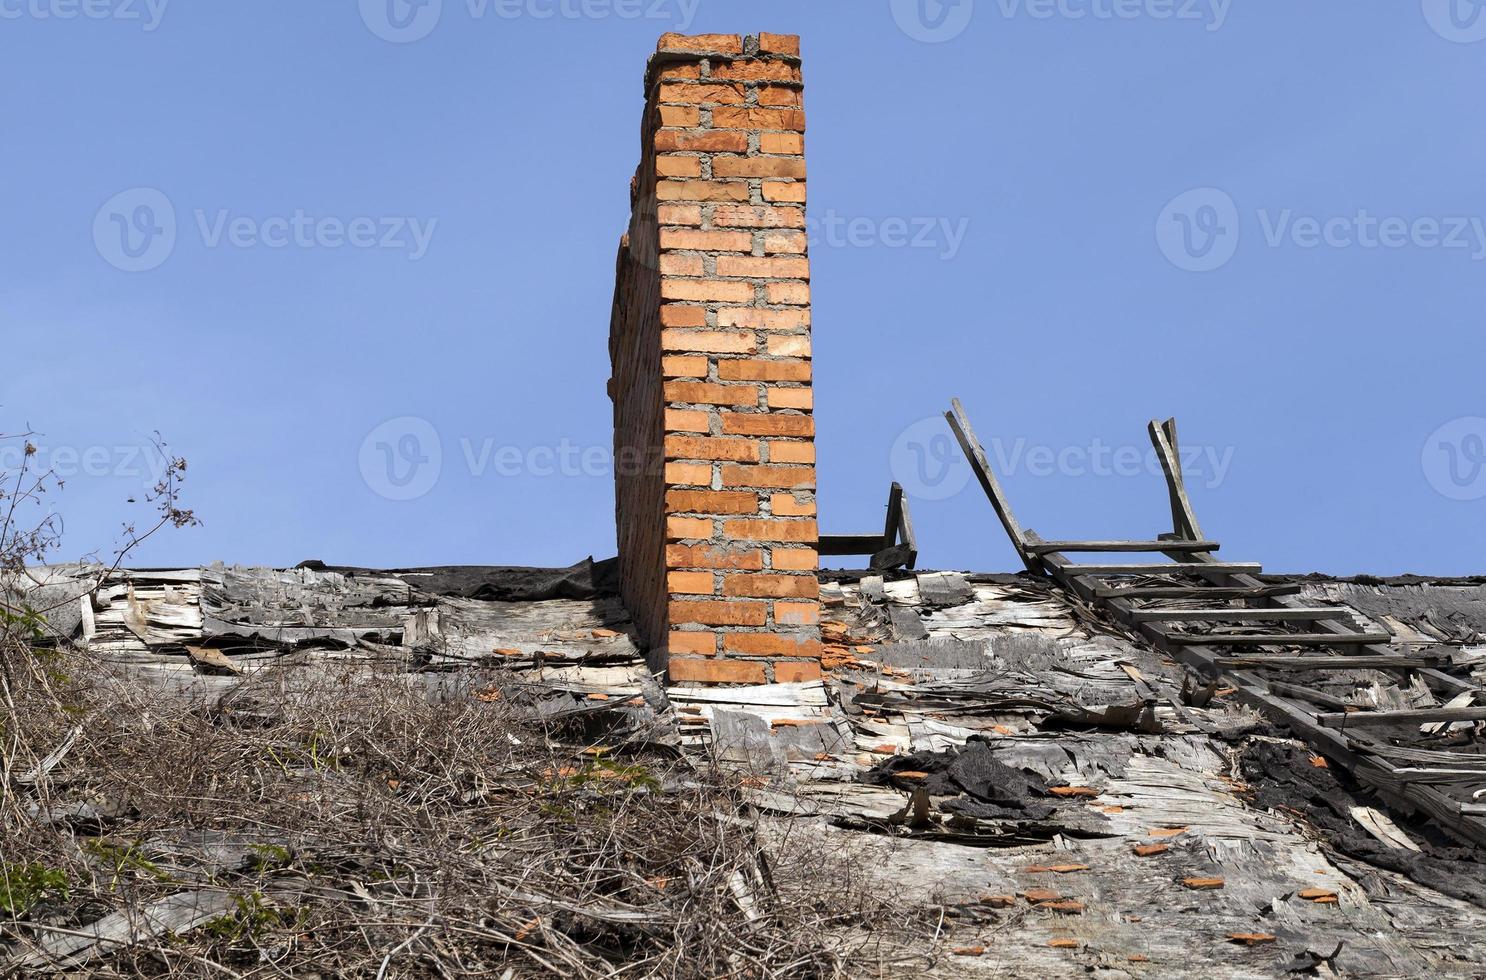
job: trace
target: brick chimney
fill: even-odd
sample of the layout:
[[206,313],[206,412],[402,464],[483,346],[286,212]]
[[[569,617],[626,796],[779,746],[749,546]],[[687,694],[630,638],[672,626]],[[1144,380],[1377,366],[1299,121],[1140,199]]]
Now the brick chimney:
[[648,66],[640,164],[631,188],[633,214],[620,246],[610,342],[615,429],[617,526],[624,599],[652,650],[652,668],[666,667],[677,683],[756,683],[819,678],[819,601],[808,259],[805,228],[804,120],[798,37],[765,33],[757,36],[665,34]]

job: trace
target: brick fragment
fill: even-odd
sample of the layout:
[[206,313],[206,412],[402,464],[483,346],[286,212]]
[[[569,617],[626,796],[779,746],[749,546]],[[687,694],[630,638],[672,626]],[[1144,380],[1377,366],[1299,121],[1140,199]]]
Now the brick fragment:
[[722,412],[720,416],[723,434],[807,438],[812,437],[815,432],[813,416],[786,414]]
[[656,184],[656,195],[658,200],[674,201],[715,202],[733,202],[748,201],[750,197],[749,187],[746,181],[694,180],[663,180]]
[[761,53],[782,55],[796,57],[800,56],[800,36],[791,34],[779,34],[763,32],[759,34],[759,49]]
[[770,598],[815,598],[819,596],[819,584],[814,576],[790,574],[754,574],[741,573],[724,576],[722,594],[726,596]]
[[672,654],[693,654],[707,656],[715,655],[717,648],[717,634],[710,631],[673,631],[669,633],[668,642],[669,649]]
[[716,261],[716,271],[718,276],[733,277],[794,279],[806,279],[810,275],[808,258],[799,257],[719,256]]
[[752,130],[770,130],[803,131],[807,128],[803,110],[793,109],[719,107],[713,111],[713,125],[722,128]]
[[755,493],[740,491],[669,490],[666,496],[667,510],[672,513],[700,513],[742,515],[756,514],[758,510],[758,499]]
[[742,359],[727,359],[718,362],[718,379],[725,381],[808,382],[811,378],[811,366],[809,362],[797,361]]
[[[762,193],[765,200],[771,202],[779,202],[802,203],[806,201],[807,184],[795,182],[765,181],[762,186]],[[791,174],[787,176],[803,176],[803,174]]]
[[687,130],[666,128],[656,131],[653,141],[655,152],[745,153],[748,149],[748,137],[746,132],[730,130]]
[[[714,177],[781,178],[805,178],[805,160],[800,157],[737,157],[719,156],[713,158],[712,171]],[[765,190],[770,185],[766,181]],[[794,200],[804,200],[802,196]],[[788,184],[792,187],[801,185]]]
[[763,568],[762,553],[759,549],[734,545],[716,545],[712,544],[684,545],[671,544],[666,547],[666,557],[669,568],[701,568],[754,570]]
[[820,665],[814,662],[786,661],[777,661],[773,664],[774,680],[778,683],[796,683],[818,681],[823,677]]
[[683,403],[724,405],[736,407],[756,405],[758,400],[758,388],[751,386],[714,384],[698,382],[672,381],[664,384],[664,396],[667,401]]
[[733,331],[711,331],[678,329],[663,331],[661,339],[662,349],[670,351],[687,351],[717,353],[753,353],[757,347],[755,337],[751,332]]
[[714,591],[714,576],[708,572],[673,571],[667,574],[667,586],[671,593],[712,595]]

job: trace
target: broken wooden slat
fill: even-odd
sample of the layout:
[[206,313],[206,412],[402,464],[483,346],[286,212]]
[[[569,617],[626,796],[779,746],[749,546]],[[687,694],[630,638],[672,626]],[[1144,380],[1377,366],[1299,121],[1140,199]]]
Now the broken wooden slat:
[[1318,714],[1317,718],[1321,725],[1334,728],[1374,727],[1396,724],[1419,724],[1430,722],[1486,721],[1486,707],[1440,707],[1390,711],[1361,711]]
[[1343,607],[1304,607],[1288,608],[1274,607],[1270,608],[1245,608],[1139,609],[1132,611],[1131,618],[1133,622],[1178,622],[1187,621],[1240,622],[1314,622],[1353,615],[1352,611]]
[[1257,574],[1263,571],[1260,563],[1204,563],[1173,562],[1169,563],[1091,564],[1073,564],[1069,570],[1070,575],[1145,575],[1190,574],[1216,572]]
[[1419,669],[1431,663],[1432,659],[1399,655],[1256,655],[1219,656],[1215,658],[1215,665],[1222,668],[1254,668],[1288,670],[1331,670],[1386,669],[1413,670]]
[[1137,598],[1156,599],[1197,599],[1204,600],[1255,599],[1294,595],[1303,591],[1303,586],[1297,583],[1284,583],[1270,585],[1235,587],[1168,586],[1096,586],[1093,595],[1100,599],[1133,599]]
[[1380,644],[1388,642],[1393,638],[1387,633],[1370,632],[1366,633],[1334,633],[1253,634],[1218,633],[1200,634],[1172,633],[1171,640],[1189,646],[1229,645],[1234,646],[1315,646]]

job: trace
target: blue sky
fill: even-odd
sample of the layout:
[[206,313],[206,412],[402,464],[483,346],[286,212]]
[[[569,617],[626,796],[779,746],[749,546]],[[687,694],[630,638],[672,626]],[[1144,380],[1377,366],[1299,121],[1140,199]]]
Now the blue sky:
[[614,551],[606,345],[614,258],[637,156],[644,61],[662,31],[789,32],[804,36],[822,527],[840,533],[877,528],[890,479],[909,487],[926,566],[1000,571],[1016,562],[938,418],[953,395],[963,398],[1025,523],[1046,536],[1145,536],[1166,529],[1165,490],[1147,455],[1146,420],[1177,415],[1199,518],[1229,556],[1283,571],[1469,573],[1486,571],[1486,331],[1486,201],[1479,94],[1486,79],[1486,18],[1471,0],[1314,0],[1303,5],[1219,0],[795,0],[454,0],[412,9],[402,0],[214,4],[136,0],[0,0],[0,124],[5,134],[0,306],[9,369],[0,374],[0,431],[38,430],[39,456],[66,474],[64,558],[108,546],[149,476],[143,447],[155,429],[191,463],[186,498],[206,523],[153,541],[134,563],[561,564]]

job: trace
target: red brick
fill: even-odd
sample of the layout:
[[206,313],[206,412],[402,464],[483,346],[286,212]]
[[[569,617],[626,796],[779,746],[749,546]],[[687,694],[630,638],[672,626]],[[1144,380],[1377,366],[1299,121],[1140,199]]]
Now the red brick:
[[716,259],[716,274],[725,277],[803,279],[809,277],[809,260],[802,257],[762,257],[723,255]]
[[669,617],[672,624],[692,623],[720,626],[724,625],[763,626],[767,617],[767,603],[762,601],[738,600],[673,600],[669,604]]
[[666,401],[678,403],[727,405],[735,407],[756,405],[758,398],[758,388],[750,386],[728,386],[697,382],[671,381],[664,384],[664,397]]
[[729,683],[744,684],[762,684],[766,681],[763,664],[755,661],[712,659],[682,659],[673,657],[668,664],[669,679],[676,683],[725,684]]
[[801,72],[799,67],[784,62],[743,60],[713,65],[711,73],[712,78],[717,79],[764,82],[778,82],[796,84],[801,83]]
[[706,378],[709,367],[709,359],[702,356],[690,356],[670,355],[662,358],[662,372],[664,377],[673,378]]
[[662,225],[675,225],[698,226],[702,223],[702,212],[699,205],[691,205],[662,204],[657,207],[657,222]]
[[674,571],[667,574],[667,589],[674,594],[694,594],[711,595],[714,591],[714,575],[709,572],[696,572]]
[[718,353],[752,353],[756,348],[755,336],[751,333],[735,331],[673,330],[669,329],[662,331],[661,345],[663,350],[674,351],[692,351]]
[[813,416],[764,413],[741,413],[727,412],[721,414],[723,433],[731,435],[749,435],[806,438],[813,437],[815,430]]
[[696,105],[711,104],[742,105],[745,100],[745,87],[743,83],[714,83],[708,84],[677,83],[661,85],[658,98],[660,102],[665,103]]
[[702,327],[706,325],[706,312],[704,308],[695,306],[666,305],[661,307],[661,324],[666,327]]
[[809,245],[805,232],[796,231],[772,231],[764,233],[763,244],[765,254],[779,253],[803,254]]
[[797,357],[808,358],[812,357],[811,340],[809,334],[791,334],[779,336],[770,336],[767,340],[767,353],[774,356],[783,357]]
[[770,409],[788,409],[809,410],[813,409],[813,388],[782,388],[772,387],[767,389],[766,396],[767,403]]
[[720,227],[781,228],[805,228],[804,210],[787,206],[782,208],[738,205],[720,205],[714,210],[713,223]]
[[698,539],[710,538],[714,532],[711,519],[672,517],[667,517],[667,536],[673,540]]
[[713,468],[710,464],[675,462],[666,462],[664,472],[664,479],[669,485],[710,486]]
[[732,574],[724,577],[722,594],[731,597],[752,597],[803,599],[818,598],[819,586],[815,577],[810,575],[776,574]]
[[745,515],[757,513],[759,506],[757,495],[746,491],[721,491],[671,490],[666,493],[666,509],[672,513],[688,513]]
[[719,107],[713,111],[713,125],[722,128],[752,130],[773,130],[804,131],[806,127],[804,111],[796,109],[744,108],[728,107]]
[[806,202],[806,184],[798,182],[765,181],[762,186],[762,193],[765,200],[772,202],[781,202],[802,203]]
[[[780,570],[803,571],[816,571],[819,566],[819,555],[815,549],[807,548],[784,548],[776,547],[772,550],[771,559],[772,567]],[[816,511],[813,502],[807,505],[798,505],[800,511],[812,514]],[[777,514],[784,513],[777,508],[773,511]]]
[[661,229],[659,240],[661,250],[686,250],[750,252],[753,246],[753,237],[751,233],[741,232]]
[[763,32],[759,34],[759,52],[766,54],[776,54],[796,57],[800,56],[800,36],[791,34],[779,34]]
[[773,663],[775,683],[790,683],[809,682],[821,680],[822,672],[820,664],[811,662],[798,662],[781,661]]
[[703,256],[698,255],[678,254],[665,254],[660,256],[659,265],[660,272],[665,276],[699,277],[705,275]]
[[810,289],[808,284],[800,282],[774,282],[767,284],[766,291],[767,301],[772,304],[789,305],[808,305],[810,301]]
[[736,438],[715,438],[667,434],[664,439],[664,450],[667,458],[701,460],[726,460],[752,462],[759,460],[760,448],[755,440]]
[[814,464],[816,460],[815,445],[811,442],[782,442],[772,441],[767,444],[769,448],[769,459],[770,463]]
[[789,634],[724,632],[722,636],[723,652],[751,656],[778,656],[819,658],[821,653],[821,643],[812,638]]
[[803,136],[798,133],[762,133],[760,139],[760,151],[767,154],[778,154],[799,155],[803,154]]
[[789,625],[816,625],[819,621],[820,606],[818,602],[791,602],[779,601],[774,603],[774,617],[776,624]]
[[780,330],[793,330],[808,327],[810,323],[810,311],[800,309],[774,310],[745,308],[724,308],[718,310],[718,325],[726,327],[739,327],[749,329]]
[[812,520],[732,519],[724,522],[723,532],[726,537],[738,540],[772,541],[815,543],[818,539],[817,523]]
[[666,32],[660,38],[657,45],[657,52],[690,53],[711,53],[740,55],[743,49],[741,36],[733,34],[715,34],[685,35],[673,32]]
[[[805,178],[805,161],[799,157],[735,157],[719,156],[712,160],[712,173],[714,177],[782,178]],[[804,200],[802,196],[796,200]]]
[[772,107],[789,107],[798,108],[803,105],[802,92],[797,88],[778,86],[766,86],[759,90],[758,105]]
[[674,106],[664,105],[659,107],[659,116],[662,127],[685,128],[693,128],[700,125],[700,109],[690,106]]
[[664,428],[669,432],[707,433],[710,428],[710,414],[704,411],[668,409],[664,413]]
[[662,67],[656,77],[656,81],[665,82],[688,80],[698,80],[701,76],[701,64],[694,62],[687,64],[672,64]]
[[701,544],[697,545],[672,545],[666,547],[667,566],[671,568],[704,568],[750,570],[757,570],[763,568],[762,553],[759,549],[730,545]]
[[749,201],[750,195],[748,184],[743,181],[693,180],[664,180],[656,184],[656,195],[658,200],[672,201],[676,200],[706,202],[728,201],[733,202]]
[[717,634],[710,631],[671,631],[669,635],[668,647],[671,654],[692,654],[712,657],[717,651]]
[[806,489],[815,487],[815,471],[813,467],[758,465],[754,466],[728,465],[723,467],[722,482],[726,487],[749,487],[791,489]]
[[692,178],[699,177],[701,173],[701,159],[697,157],[662,155],[656,159],[656,172],[658,176],[673,178]]
[[[753,298],[754,288],[751,283],[722,281],[707,279],[675,279],[670,277],[662,279],[661,289],[662,299],[704,302],[726,302],[733,303],[749,301]],[[799,303],[808,302],[808,296]]]
[[729,381],[809,381],[811,377],[811,366],[810,362],[792,361],[777,361],[742,359],[729,359],[718,361],[718,379]]
[[658,152],[684,152],[688,151],[713,153],[720,152],[743,153],[748,151],[748,138],[746,132],[723,129],[695,131],[668,128],[657,130],[654,137],[654,149]]

